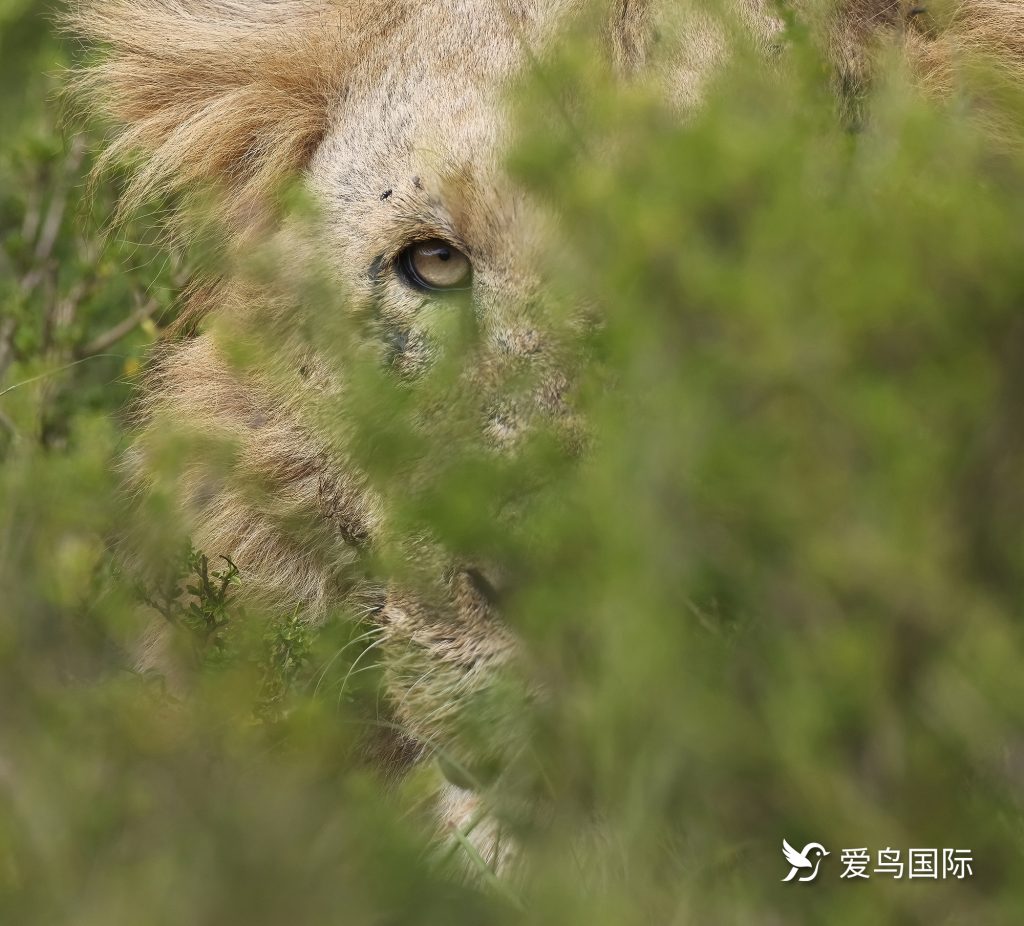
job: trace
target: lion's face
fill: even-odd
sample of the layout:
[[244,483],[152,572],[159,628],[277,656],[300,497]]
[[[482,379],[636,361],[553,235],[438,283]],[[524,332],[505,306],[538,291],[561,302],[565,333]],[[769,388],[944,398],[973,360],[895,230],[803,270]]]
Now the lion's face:
[[[315,248],[353,308],[372,315],[394,376],[414,380],[431,364],[430,320],[452,299],[470,303],[478,337],[469,383],[481,387],[479,432],[496,450],[511,453],[536,416],[569,421],[569,380],[544,326],[545,217],[503,172],[503,156],[509,137],[506,92],[528,65],[545,54],[562,21],[584,6],[583,0],[511,0],[499,3],[360,0],[236,0],[230,4],[207,0],[87,0],[75,20],[80,29],[109,48],[108,58],[85,81],[103,110],[125,128],[112,150],[140,149],[150,160],[127,197],[138,200],[155,190],[179,192],[210,183],[221,190],[219,217],[240,243],[268,224],[266,202],[288,176],[301,175],[321,217]],[[354,573],[386,525],[388,501],[306,412],[345,377],[331,352],[314,341],[293,350],[292,316],[280,313],[271,326],[281,342],[272,363],[289,369],[291,392],[232,365],[219,320],[257,329],[259,294],[228,279],[203,304],[206,321],[196,334],[164,347],[144,398],[145,422],[130,458],[137,483],[153,486],[151,447],[161,442],[168,422],[229,436],[236,448],[229,472],[213,472],[200,453],[183,460],[174,477],[174,492],[194,540],[210,557],[229,556],[240,570],[246,592],[269,606],[318,620],[353,595]],[[393,713],[420,758],[442,754],[473,773],[480,759],[464,729],[469,700],[488,722],[488,696],[514,662],[519,644],[501,619],[502,565],[465,555],[447,558],[433,549],[423,555],[438,571],[442,593],[423,597],[405,583],[383,580],[372,589],[367,607]],[[601,39],[611,65],[634,67],[643,59],[649,3],[614,2]],[[496,381],[528,369],[531,388],[511,403],[485,401]],[[714,43],[698,28],[683,87],[707,66]],[[503,738],[500,718],[490,732]]]
[[[545,300],[540,210],[507,178],[503,166],[508,136],[505,96],[529,53],[524,45],[553,30],[562,5],[552,3],[542,17],[518,19],[497,5],[489,15],[452,5],[444,12],[425,10],[409,19],[389,44],[386,68],[371,59],[358,67],[332,118],[332,127],[312,159],[307,180],[324,220],[319,245],[342,287],[372,314],[394,376],[413,378],[431,363],[430,319],[468,301],[477,327],[476,376],[492,382],[508,371],[530,367],[536,385],[525,404],[489,408],[481,398],[480,436],[499,450],[512,448],[532,411],[561,416],[565,381],[550,356],[540,310]],[[379,645],[389,698],[397,721],[430,755],[436,751],[476,774],[482,765],[463,736],[467,701],[486,716],[488,693],[498,675],[514,660],[519,645],[500,617],[503,576],[499,565],[462,557],[442,563],[444,595],[427,600],[399,583],[389,583],[374,619],[380,625]]]
[[[378,45],[363,43],[329,102],[323,129],[301,174],[315,204],[317,266],[335,280],[352,311],[369,317],[392,375],[413,382],[432,363],[431,320],[456,302],[476,321],[473,377],[483,393],[508,373],[529,370],[530,392],[512,404],[481,402],[479,428],[482,443],[509,454],[536,413],[568,420],[567,384],[541,322],[546,295],[541,270],[546,242],[543,214],[507,176],[503,165],[510,130],[506,103],[510,86],[573,4],[551,1],[516,10],[515,4],[421,4],[399,9]],[[380,539],[389,502],[331,438],[317,432],[308,412],[344,378],[335,353],[311,339],[293,338],[286,311],[273,319],[274,336],[284,334],[274,362],[292,368],[285,378],[293,394],[233,366],[222,320],[254,331],[268,312],[249,289],[227,283],[198,333],[167,348],[156,368],[146,407],[149,419],[131,455],[138,479],[149,481],[150,447],[161,440],[168,420],[228,435],[236,447],[230,472],[213,472],[198,455],[181,466],[175,489],[195,544],[211,557],[228,556],[239,568],[245,593],[273,608],[300,609],[314,621],[343,607],[356,591],[372,625],[373,652],[381,663],[391,715],[408,739],[402,760],[442,758],[441,766],[464,786],[494,770],[494,740],[504,740],[495,694],[511,673],[520,645],[500,616],[504,577],[500,564],[432,549],[423,553],[438,575],[440,594],[421,595],[407,583],[378,575],[370,585],[352,578]],[[477,735],[481,719],[491,726],[487,747]],[[249,483],[262,486],[262,499],[253,499]]]

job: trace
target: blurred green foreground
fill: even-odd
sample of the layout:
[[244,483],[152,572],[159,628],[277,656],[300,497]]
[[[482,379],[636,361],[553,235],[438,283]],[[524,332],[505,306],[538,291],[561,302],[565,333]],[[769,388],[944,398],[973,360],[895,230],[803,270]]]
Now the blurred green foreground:
[[[428,769],[388,789],[358,757],[358,730],[374,707],[374,679],[351,684],[360,631],[342,619],[316,632],[280,614],[258,621],[204,662],[194,698],[178,704],[158,678],[131,671],[140,590],[120,571],[114,545],[128,515],[115,468],[127,441],[123,413],[147,347],[174,315],[174,296],[189,278],[189,256],[156,245],[150,215],[103,236],[119,180],[84,189],[97,135],[71,141],[53,101],[68,54],[35,2],[0,3],[0,315],[0,923],[93,925],[326,923],[1019,924],[1024,902],[1024,130],[992,140],[962,98],[941,109],[919,99],[897,66],[874,90],[854,127],[836,104],[824,67],[800,31],[771,70],[741,55],[696,117],[683,121],[647,89],[613,86],[584,37],[521,90],[522,136],[509,160],[515,177],[563,219],[549,274],[553,291],[598,309],[603,325],[586,340],[581,400],[594,438],[585,460],[560,475],[561,503],[537,515],[520,555],[532,580],[512,600],[508,617],[531,647],[549,694],[530,711],[532,778],[511,776],[488,796],[499,816],[542,782],[548,814],[520,834],[524,857],[515,876],[498,885],[457,842],[440,850],[431,841]],[[914,880],[873,873],[878,849],[970,849],[973,876]],[[414,512],[442,537],[485,539],[490,520],[447,501],[471,487],[439,478]],[[781,843],[821,842],[831,851],[815,883],[785,882]],[[979,70],[1001,125],[1024,127],[1024,101]],[[865,847],[871,855],[868,880],[842,878],[841,849]],[[234,621],[230,583],[218,618]]]

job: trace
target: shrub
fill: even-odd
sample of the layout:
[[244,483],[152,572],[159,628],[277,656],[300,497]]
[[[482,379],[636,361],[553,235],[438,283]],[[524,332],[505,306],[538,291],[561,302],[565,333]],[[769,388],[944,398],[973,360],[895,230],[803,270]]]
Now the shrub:
[[[414,389],[395,383],[361,347],[360,328],[321,324],[351,372],[351,391],[313,412],[336,426],[392,505],[393,533],[371,571],[399,570],[408,536],[500,555],[520,578],[506,615],[530,648],[529,682],[543,697],[501,705],[506,722],[528,738],[485,798],[523,847],[514,877],[497,881],[460,835],[439,850],[430,837],[431,767],[387,787],[362,753],[376,698],[371,629],[342,614],[315,631],[289,614],[238,613],[231,594],[247,580],[232,564],[163,547],[171,583],[145,589],[200,652],[187,700],[131,668],[139,594],[115,552],[133,518],[119,492],[115,461],[125,439],[115,410],[152,331],[137,330],[108,357],[68,367],[121,322],[127,294],[155,293],[158,318],[188,261],[117,232],[107,245],[77,209],[87,158],[65,154],[36,74],[64,57],[30,4],[0,4],[6,78],[31,88],[0,153],[0,232],[3,236],[0,396],[0,910],[10,923],[453,922],[1015,922],[1022,902],[1020,772],[1024,712],[1020,596],[1024,575],[1021,393],[1024,167],[1019,137],[994,138],[964,97],[942,105],[921,98],[895,61],[872,90],[857,126],[840,110],[813,42],[794,26],[772,67],[739,52],[698,111],[683,120],[651,86],[612,84],[585,35],[574,37],[521,88],[512,174],[560,220],[550,243],[550,317],[576,385],[573,433],[542,423],[516,456],[497,458],[478,445],[460,375],[473,344],[457,310],[439,329],[445,355]],[[970,879],[841,879],[840,848],[969,848],[975,871]],[[815,884],[784,883],[783,838],[797,846],[816,840],[833,850]],[[979,70],[1000,125],[1020,125],[1020,95]],[[252,339],[238,348],[237,364],[258,364],[274,346]],[[515,519],[496,527],[493,498],[513,499]],[[180,575],[199,592],[194,611],[176,597]],[[117,195],[114,179],[92,200],[101,215]],[[288,298],[326,298],[314,279]],[[581,303],[600,323],[576,327]],[[440,421],[424,413],[448,398]]]

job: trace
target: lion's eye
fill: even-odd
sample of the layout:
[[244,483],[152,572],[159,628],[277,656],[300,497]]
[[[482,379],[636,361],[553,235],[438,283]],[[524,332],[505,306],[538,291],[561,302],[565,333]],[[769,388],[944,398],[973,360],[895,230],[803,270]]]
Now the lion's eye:
[[430,239],[412,244],[401,253],[399,263],[407,282],[417,288],[429,291],[444,291],[469,289],[472,279],[472,265],[466,254],[442,239]]

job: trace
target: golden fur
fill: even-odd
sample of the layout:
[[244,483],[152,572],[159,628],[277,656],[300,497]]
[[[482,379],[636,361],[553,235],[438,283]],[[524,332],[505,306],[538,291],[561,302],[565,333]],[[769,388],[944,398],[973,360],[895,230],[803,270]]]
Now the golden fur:
[[262,197],[304,167],[324,136],[333,104],[343,92],[343,78],[351,62],[365,58],[368,47],[396,21],[398,5],[366,0],[343,5],[307,0],[262,3],[203,0],[140,2],[136,0],[113,0],[78,5],[69,20],[78,33],[108,51],[100,61],[81,73],[80,90],[120,130],[103,155],[108,162],[127,154],[146,156],[124,200],[128,209],[154,194],[213,184],[227,191],[220,201],[230,204],[230,218],[242,221]]
[[1024,80],[1024,4],[1016,0],[843,0],[831,17],[831,46],[834,58],[846,79],[862,83],[870,77],[872,57],[882,46],[894,44],[905,56],[912,72],[921,85],[931,92],[946,94],[956,89],[958,67],[971,59],[988,63],[1016,81]]
[[[104,0],[82,0],[67,18],[75,32],[106,50],[102,59],[81,73],[77,89],[121,129],[104,153],[108,161],[130,152],[146,157],[126,200],[132,206],[156,191],[214,182],[227,186],[234,211],[243,214],[253,201],[305,167],[326,133],[333,106],[354,66],[383,53],[387,40],[414,9],[429,10],[429,4],[372,0]],[[900,44],[923,84],[945,93],[953,88],[957,61],[967,53],[984,56],[1016,77],[1024,77],[1024,4],[1013,0],[845,0],[834,5],[795,0],[794,7],[833,10],[828,18],[834,62],[845,78],[861,81],[869,76],[871,55],[886,41]],[[608,22],[615,62],[625,71],[643,61],[651,39],[652,0],[619,0]],[[509,15],[527,25],[541,21],[545,10],[580,5],[573,1],[534,3],[506,0]],[[729,0],[762,29],[770,18],[763,0]]]

